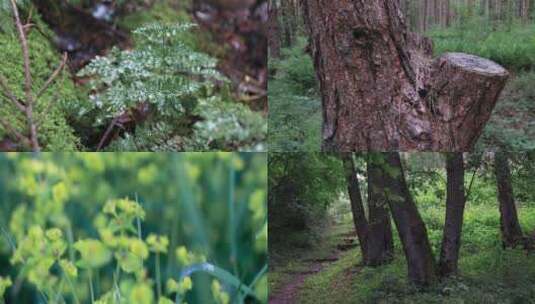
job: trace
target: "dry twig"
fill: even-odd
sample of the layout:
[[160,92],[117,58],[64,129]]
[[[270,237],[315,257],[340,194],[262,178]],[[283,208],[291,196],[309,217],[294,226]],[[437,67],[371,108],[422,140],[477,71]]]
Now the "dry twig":
[[37,101],[57,78],[61,73],[64,68],[68,58],[66,53],[63,54],[63,58],[58,67],[50,76],[35,96],[33,95],[32,88],[33,84],[31,72],[28,42],[27,40],[26,31],[31,28],[31,18],[33,7],[31,9],[26,24],[22,23],[15,0],[10,0],[14,19],[18,35],[20,45],[22,50],[24,70],[24,101],[19,100],[8,85],[7,79],[0,74],[0,88],[9,101],[19,110],[25,115],[29,131],[29,135],[25,136],[15,128],[6,120],[0,117],[0,124],[10,133],[27,146],[31,147],[32,151],[41,151],[38,139],[38,124],[34,119],[34,107]]

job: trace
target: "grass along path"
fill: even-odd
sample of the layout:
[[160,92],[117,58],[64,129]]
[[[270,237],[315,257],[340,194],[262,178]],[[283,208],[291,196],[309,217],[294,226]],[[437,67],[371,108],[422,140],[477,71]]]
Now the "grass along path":
[[331,227],[325,234],[323,239],[314,247],[299,253],[295,259],[285,265],[277,267],[270,271],[269,276],[270,293],[269,304],[304,303],[301,298],[304,291],[305,284],[310,277],[318,275],[335,263],[342,257],[346,256],[348,251],[357,251],[358,244],[352,223],[343,223]]
[[[306,277],[300,289],[298,304],[321,303],[411,304],[535,304],[535,260],[532,254],[520,248],[513,250],[503,250],[499,235],[499,214],[497,209],[489,206],[474,206],[468,205],[465,212],[462,244],[459,263],[460,274],[456,277],[438,282],[425,290],[418,290],[407,281],[407,268],[397,233],[393,231],[395,242],[395,257],[391,264],[374,268],[361,266],[361,258],[358,250],[348,250],[338,255],[338,260],[323,267],[321,271]],[[436,259],[440,247],[444,218],[444,205],[433,206],[421,204],[419,208],[426,225]],[[518,212],[523,229],[528,236],[535,227],[535,206],[520,206]]]

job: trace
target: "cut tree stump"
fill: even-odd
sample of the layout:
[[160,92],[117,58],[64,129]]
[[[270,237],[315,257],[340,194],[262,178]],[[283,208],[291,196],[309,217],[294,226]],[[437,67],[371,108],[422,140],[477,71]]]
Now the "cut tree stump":
[[457,53],[447,53],[433,60],[431,40],[408,31],[399,4],[399,0],[357,1],[331,1],[303,0],[304,16],[310,34],[310,47],[321,89],[323,108],[323,151],[390,151],[397,150],[468,151],[472,149],[488,120],[508,77],[508,72],[496,63],[472,55]]
[[433,142],[432,150],[441,151],[445,148],[450,151],[467,151],[472,148],[490,117],[495,105],[508,77],[508,72],[501,66],[489,60],[477,56],[460,53],[446,53],[434,61],[432,65],[429,96],[427,98],[428,103],[434,103],[431,109],[433,116],[437,118],[433,123],[432,132],[437,135],[437,140]]

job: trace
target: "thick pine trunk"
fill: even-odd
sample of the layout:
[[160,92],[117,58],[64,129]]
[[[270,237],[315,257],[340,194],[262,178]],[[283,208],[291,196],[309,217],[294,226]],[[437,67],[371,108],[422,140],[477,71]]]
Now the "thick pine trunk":
[[367,169],[368,181],[368,204],[369,216],[368,259],[368,265],[373,266],[379,266],[387,263],[392,260],[394,246],[388,205],[385,194],[385,182],[384,173],[381,167],[377,162],[377,156],[371,153],[368,157]]
[[359,242],[362,256],[363,264],[368,264],[368,223],[365,214],[365,212],[355,168],[352,153],[342,153],[341,157],[343,161],[345,176],[347,181],[353,219]]
[[387,167],[385,171],[385,183],[386,189],[385,194],[396,226],[398,231],[406,258],[408,267],[408,272],[410,281],[419,286],[426,286],[432,283],[436,279],[434,259],[431,246],[429,242],[425,225],[410,194],[405,178],[399,154],[396,152],[384,153],[383,165]]
[[446,215],[438,270],[441,276],[447,276],[456,274],[458,270],[458,260],[461,241],[461,237],[465,204],[464,175],[464,165],[462,152],[456,152],[446,154],[447,186]]
[[499,205],[502,240],[504,247],[514,247],[523,239],[522,231],[519,223],[515,204],[507,153],[502,151],[500,151],[495,153],[495,172],[497,184]]
[[335,1],[303,0],[304,18],[309,29],[315,68],[321,87],[324,119],[323,124],[323,150],[355,151],[374,150],[378,151],[395,150],[467,151],[472,148],[489,118],[509,73],[500,66],[486,59],[459,53],[448,53],[432,61],[432,42],[407,31],[399,5],[399,0],[363,1]]

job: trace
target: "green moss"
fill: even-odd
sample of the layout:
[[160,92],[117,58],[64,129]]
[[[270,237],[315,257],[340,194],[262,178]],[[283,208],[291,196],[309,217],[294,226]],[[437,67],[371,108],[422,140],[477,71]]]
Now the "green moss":
[[[72,81],[69,77],[69,73],[64,71],[42,96],[37,102],[35,110],[35,118],[39,123],[39,141],[45,150],[52,150],[67,151],[76,150],[79,145],[79,141],[71,128],[67,123],[66,116],[66,110],[73,104],[78,103],[80,98]],[[33,94],[37,93],[60,62],[60,57],[44,36],[34,29],[28,36],[33,84]],[[0,73],[7,78],[9,86],[17,97],[23,99],[24,93],[24,77],[22,53],[17,37],[10,34],[0,33],[0,63]],[[0,115],[5,117],[19,130],[26,134],[27,127],[24,116],[10,104],[4,97],[0,97]],[[6,131],[0,128],[0,138],[6,136]]]

